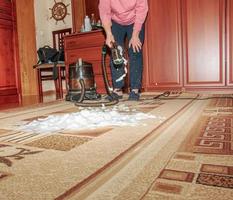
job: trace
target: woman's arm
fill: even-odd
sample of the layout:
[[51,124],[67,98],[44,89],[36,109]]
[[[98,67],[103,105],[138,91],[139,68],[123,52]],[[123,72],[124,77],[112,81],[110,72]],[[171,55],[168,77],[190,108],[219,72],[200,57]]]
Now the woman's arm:
[[100,16],[102,23],[104,29],[106,34],[106,44],[110,47],[112,46],[111,42],[115,42],[114,37],[111,30],[112,23],[111,22],[111,1],[109,0],[100,0],[99,3],[99,10]]
[[133,46],[132,47],[134,52],[138,52],[140,51],[142,47],[142,43],[139,38],[139,34],[141,30],[142,26],[145,21],[147,15],[148,9],[148,4],[147,0],[137,0],[136,9],[135,7],[136,14],[136,18],[134,24],[133,30],[132,37],[129,42],[129,47]]
[[146,0],[137,0],[135,11],[136,13],[136,17],[134,25],[134,30],[138,32],[140,32],[142,26],[145,21],[147,15],[148,9],[148,1]]

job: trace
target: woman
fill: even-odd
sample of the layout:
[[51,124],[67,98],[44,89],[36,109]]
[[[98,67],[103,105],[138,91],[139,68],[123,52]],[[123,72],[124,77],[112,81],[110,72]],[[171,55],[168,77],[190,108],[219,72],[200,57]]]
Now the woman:
[[[111,49],[112,43],[116,42],[120,46],[124,47],[124,41],[126,36],[129,42],[129,49],[130,77],[130,89],[129,100],[139,100],[140,96],[141,83],[143,66],[142,47],[144,39],[144,34],[145,30],[144,23],[147,15],[148,9],[148,4],[147,0],[99,0],[99,8],[100,16],[104,29],[106,33],[106,43]],[[113,84],[113,97],[119,99],[123,96],[122,89],[124,86],[124,80],[115,81],[124,74],[124,68],[115,68],[111,61],[111,68]]]

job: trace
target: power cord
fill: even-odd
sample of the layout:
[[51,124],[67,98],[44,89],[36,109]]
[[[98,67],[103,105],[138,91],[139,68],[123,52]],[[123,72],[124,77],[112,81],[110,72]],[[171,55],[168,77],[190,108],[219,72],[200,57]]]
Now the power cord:
[[173,93],[169,91],[166,91],[164,92],[163,93],[158,95],[151,98],[141,98],[140,101],[151,100],[159,99],[160,100],[201,100],[218,99],[233,99],[233,94],[230,95],[232,96],[218,96],[206,97],[200,98],[198,97],[199,95],[196,97],[180,97],[178,96],[182,93],[179,93],[179,95],[175,97],[171,97],[169,96]]

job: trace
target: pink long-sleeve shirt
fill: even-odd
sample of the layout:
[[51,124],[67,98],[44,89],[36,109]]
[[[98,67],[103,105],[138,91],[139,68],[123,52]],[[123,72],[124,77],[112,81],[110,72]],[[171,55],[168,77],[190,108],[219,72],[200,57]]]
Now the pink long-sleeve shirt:
[[148,10],[148,4],[147,0],[100,0],[99,3],[99,7],[100,17],[103,24],[107,23],[111,23],[111,19],[112,20],[122,25],[127,25],[134,24],[134,29],[138,31],[140,31],[143,23],[145,21]]

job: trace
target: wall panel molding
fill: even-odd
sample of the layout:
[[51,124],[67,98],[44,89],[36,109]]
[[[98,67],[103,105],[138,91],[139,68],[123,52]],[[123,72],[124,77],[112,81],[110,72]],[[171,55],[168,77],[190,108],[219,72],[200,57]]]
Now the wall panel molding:
[[183,40],[184,58],[183,56],[184,64],[184,86],[188,87],[199,86],[204,87],[221,86],[225,85],[225,20],[225,0],[182,0],[183,10]]
[[18,76],[17,78],[19,68],[18,67],[17,50],[18,52],[17,45],[16,27],[15,16],[14,1],[0,0],[0,50],[1,54],[0,59],[0,72],[1,70],[0,77],[0,104],[11,102],[20,102],[20,86]]
[[229,86],[233,86],[233,0],[227,0],[227,34],[227,68],[227,85]]
[[147,20],[146,25],[146,35],[144,55],[144,78],[143,85],[146,90],[150,90],[154,88],[181,87],[182,85],[182,54],[181,47],[182,49],[181,38],[181,7],[180,0],[149,0],[149,11]]

